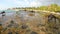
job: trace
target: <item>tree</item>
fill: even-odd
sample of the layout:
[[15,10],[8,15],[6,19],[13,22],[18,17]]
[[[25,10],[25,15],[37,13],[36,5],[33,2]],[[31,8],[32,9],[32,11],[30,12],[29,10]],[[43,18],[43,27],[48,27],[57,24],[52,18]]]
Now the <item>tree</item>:
[[38,9],[43,10],[47,10],[47,6],[42,6]]

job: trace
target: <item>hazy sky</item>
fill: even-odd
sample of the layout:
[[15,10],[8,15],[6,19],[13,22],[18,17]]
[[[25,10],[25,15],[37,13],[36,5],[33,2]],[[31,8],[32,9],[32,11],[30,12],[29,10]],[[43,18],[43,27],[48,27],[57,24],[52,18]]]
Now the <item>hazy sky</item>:
[[53,3],[54,4],[55,3],[59,5],[60,5],[60,0],[0,0],[0,9],[3,9],[15,7],[35,7],[44,5],[48,5]]

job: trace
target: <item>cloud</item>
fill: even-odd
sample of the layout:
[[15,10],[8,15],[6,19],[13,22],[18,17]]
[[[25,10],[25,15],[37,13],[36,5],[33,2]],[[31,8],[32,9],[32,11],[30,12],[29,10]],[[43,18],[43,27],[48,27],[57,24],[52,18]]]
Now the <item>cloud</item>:
[[31,7],[34,7],[42,4],[36,0],[12,0],[19,6],[23,6],[24,8],[24,6],[29,7],[27,6]]
[[40,5],[38,4],[42,5],[38,2],[31,2],[30,5],[32,7],[36,7]]
[[52,3],[55,3],[60,4],[60,1],[59,3],[60,0],[2,0],[0,2],[0,8],[4,8],[2,9],[6,8],[13,7],[35,7],[43,5],[48,5]]
[[7,9],[6,5],[4,8],[4,5],[0,5],[0,10]]

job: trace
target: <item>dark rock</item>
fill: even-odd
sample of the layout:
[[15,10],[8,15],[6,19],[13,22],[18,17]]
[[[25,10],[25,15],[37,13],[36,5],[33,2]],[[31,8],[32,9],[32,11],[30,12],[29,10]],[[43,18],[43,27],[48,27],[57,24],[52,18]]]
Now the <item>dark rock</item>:
[[36,11],[29,11],[33,13]]
[[48,16],[48,22],[53,22],[51,20],[55,19],[54,20],[55,23],[57,18],[58,19],[57,17],[51,14]]
[[48,31],[48,28],[46,28],[46,31]]
[[29,28],[28,31],[27,29],[25,34],[30,34],[31,30]]
[[3,15],[1,16],[5,16],[4,12],[5,14],[5,11],[4,11],[0,13]]
[[6,12],[4,11],[0,13],[2,13],[2,14]]
[[3,28],[3,32],[7,30],[7,28]]
[[26,31],[26,32],[30,32],[32,30],[29,29],[27,30]]
[[1,24],[0,24],[1,27],[3,25]]
[[9,22],[12,24],[14,24],[14,21],[12,20]]
[[53,33],[49,33],[47,34],[51,34]]
[[45,26],[45,24],[38,24],[37,27],[41,26]]
[[39,34],[36,32],[32,31],[31,34]]
[[42,28],[42,29],[40,30],[45,32],[46,30]]
[[57,33],[60,34],[60,32]]
[[12,34],[12,32],[7,33],[10,34]]
[[15,34],[20,34],[17,32],[15,32]]
[[60,29],[57,27],[52,27],[55,29]]
[[25,29],[29,26],[26,25],[22,25],[21,28],[23,29]]
[[8,27],[12,27],[12,24],[9,24]]

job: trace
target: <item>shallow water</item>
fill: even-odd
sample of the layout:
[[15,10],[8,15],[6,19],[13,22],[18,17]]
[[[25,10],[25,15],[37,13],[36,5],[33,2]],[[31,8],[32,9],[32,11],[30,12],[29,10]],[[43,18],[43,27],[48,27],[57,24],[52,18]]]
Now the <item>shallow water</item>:
[[19,17],[21,17],[18,19],[21,19],[23,21],[29,19],[35,19],[37,17],[34,17],[40,15],[38,13],[34,13],[34,16],[31,16],[27,15],[31,13],[29,12],[24,11],[20,11],[16,14],[16,11],[14,12],[15,11],[11,12],[8,11],[8,13],[6,10],[5,16],[2,16],[2,14],[0,14],[0,18],[2,19],[2,23],[3,21],[4,23],[9,20],[12,19],[14,19],[16,15]]
[[[11,25],[10,27],[11,28],[18,27],[16,28],[20,28],[15,31],[20,30],[19,32],[20,34],[20,31],[24,31],[25,33],[23,34],[27,33],[27,34],[32,32],[33,30],[33,33],[36,33],[43,34],[41,33],[46,34],[51,33],[51,34],[58,33],[56,32],[60,25],[60,23],[58,19],[60,18],[57,19],[56,17],[56,24],[55,21],[52,17],[52,21],[51,19],[49,23],[48,21],[48,17],[46,15],[49,13],[41,12],[37,13],[39,12],[33,12],[25,11],[21,10],[23,11],[17,11],[19,12],[14,11],[8,12],[10,11],[7,12],[6,10],[5,16],[2,16],[2,14],[0,14],[0,24],[2,24],[3,28],[6,28],[8,29],[8,25]],[[28,30],[31,30],[31,32],[25,32],[26,28],[28,28]],[[13,21],[12,25],[11,23],[11,19]],[[52,33],[53,30],[55,32],[53,33]],[[59,29],[58,32],[60,31]],[[48,16],[49,16],[50,15],[48,15]],[[13,27],[11,27],[11,26],[12,26]],[[21,27],[22,26],[24,27]],[[21,30],[21,28],[22,28],[22,29]],[[4,30],[5,29],[3,29],[3,30]],[[24,29],[25,30],[23,30],[23,29]],[[46,29],[47,29],[47,30],[46,31]],[[7,31],[8,31],[9,30],[7,30]],[[13,30],[12,29],[12,31],[13,31]],[[2,31],[2,33],[3,33],[3,32]],[[52,30],[52,31],[51,31],[51,30]]]

